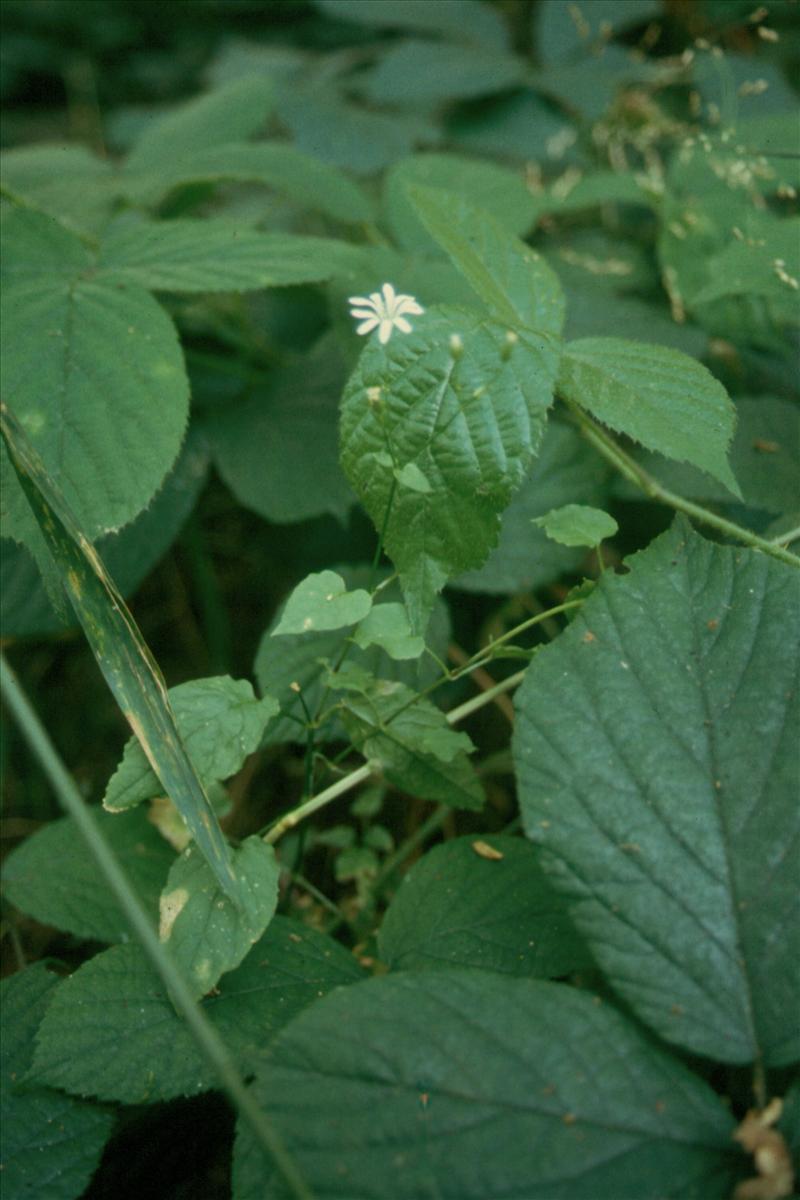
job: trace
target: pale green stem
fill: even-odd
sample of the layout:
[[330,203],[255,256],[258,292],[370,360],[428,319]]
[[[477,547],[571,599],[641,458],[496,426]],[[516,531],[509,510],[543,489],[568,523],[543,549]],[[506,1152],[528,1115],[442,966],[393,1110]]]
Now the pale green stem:
[[[306,818],[366,781],[377,770],[370,763],[366,763],[286,814],[265,834],[263,840],[269,844],[274,844],[286,833]],[[495,687],[477,695],[446,714],[447,721],[452,725],[490,702],[498,695],[511,689],[519,684],[524,676],[523,670],[498,683]]]
[[[676,494],[664,487],[632,458],[598,425],[575,404],[565,401],[574,419],[587,439],[622,475],[641,489],[646,495],[690,516],[701,522],[742,543],[796,567],[800,567],[800,558],[774,541],[765,539],[751,531],[732,522],[707,509]],[[786,541],[786,536],[782,535],[779,541]]]
[[218,1075],[221,1084],[233,1103],[250,1126],[259,1144],[272,1159],[297,1200],[313,1200],[313,1196],[279,1135],[246,1086],[224,1043],[195,1000],[183,977],[159,939],[117,859],[96,824],[44,728],[21,688],[5,656],[0,654],[0,693],[17,722],[31,750],[53,787],[63,807],[74,821],[91,855],[169,994],[178,1012],[183,1016],[203,1055]]
[[800,525],[770,539],[770,542],[775,545],[782,545],[787,546],[800,538]]

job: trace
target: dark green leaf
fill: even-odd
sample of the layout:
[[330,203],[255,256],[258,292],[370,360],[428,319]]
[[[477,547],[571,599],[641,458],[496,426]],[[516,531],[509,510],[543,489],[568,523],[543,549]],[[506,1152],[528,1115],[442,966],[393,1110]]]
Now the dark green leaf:
[[378,937],[379,955],[394,970],[440,969],[455,966],[475,966],[513,976],[558,977],[591,964],[589,953],[571,924],[564,901],[554,890],[539,866],[537,851],[521,839],[495,835],[458,837],[433,848],[406,874],[385,915]]
[[[317,1200],[385,1198],[390,1171],[392,1200],[418,1200],[429,1195],[454,1200],[585,1200],[589,1197],[641,1200],[729,1200],[739,1157],[731,1145],[732,1118],[709,1086],[651,1042],[606,1003],[563,985],[464,968],[381,977],[332,994],[296,1019],[275,1039],[258,1071],[253,1093],[275,1124]],[[234,1151],[234,1200],[282,1199],[290,1195],[242,1124]]]
[[221,408],[210,417],[207,427],[215,465],[239,501],[272,522],[283,523],[303,520],[329,512],[343,520],[355,499],[344,477],[338,462],[338,401],[345,378],[340,355],[325,336],[302,361],[287,367],[276,367],[254,386],[247,397]]
[[605,424],[668,457],[694,464],[717,478],[738,497],[739,488],[728,461],[728,450],[735,426],[735,409],[723,386],[704,366],[676,350],[617,338],[588,338],[566,344],[557,386],[562,394]]
[[[83,938],[109,942],[126,941],[130,938],[130,925],[87,851],[83,837],[69,816],[48,824],[26,839],[4,862],[2,879],[4,896],[23,912],[43,923]],[[125,870],[127,878],[154,921],[157,917],[159,897],[175,855],[173,851],[149,821],[143,810],[114,816],[93,809],[100,832]]]
[[98,278],[115,284],[119,281],[136,284],[150,289],[180,292],[242,291],[323,281],[345,268],[349,252],[347,244],[336,240],[283,233],[265,233],[220,218],[199,220],[178,220],[121,225],[111,230],[101,247],[97,271]]
[[575,500],[591,504],[603,503],[607,495],[608,467],[575,430],[555,420],[551,420],[545,433],[540,452],[526,480],[503,515],[498,543],[483,567],[460,576],[452,585],[461,589],[496,594],[531,591],[557,578],[565,572],[577,569],[585,554],[552,542],[543,531],[535,527],[533,519],[553,508]]
[[372,603],[371,595],[362,589],[348,591],[344,580],[337,573],[328,570],[310,574],[298,584],[288,598],[278,625],[273,632],[273,636],[289,635],[312,632],[325,632],[347,628],[359,622],[369,613]]
[[758,552],[706,543],[682,521],[630,561],[628,575],[603,574],[583,608],[559,638],[536,655],[518,696],[514,750],[526,831],[543,849],[542,864],[570,902],[570,913],[610,982],[641,1017],[666,1039],[717,1060],[744,1064],[760,1057],[773,1066],[792,1062],[800,1052],[797,1024],[786,1020],[800,988],[798,815],[796,745],[800,651],[800,573]]
[[553,336],[560,334],[564,321],[564,297],[557,277],[536,251],[506,231],[491,215],[455,194],[417,185],[408,187],[407,194],[429,232],[463,275],[494,317],[516,329],[522,328]]
[[133,172],[169,170],[182,158],[218,145],[240,141],[258,130],[268,114],[272,101],[272,87],[269,77],[262,73],[247,75],[182,105],[145,129],[126,160],[126,170]]
[[[199,1051],[190,1030],[175,1011],[144,954],[137,945],[122,945],[100,954],[81,967],[60,985],[39,1034],[35,1076],[74,1093],[134,1104],[168,1100],[181,1095],[193,1095],[219,1085],[216,1074]],[[275,917],[268,929],[238,968],[222,977],[215,993],[202,1001],[202,1008],[242,1068],[248,1071],[276,1031],[331,988],[347,985],[364,977],[351,954],[325,935],[282,917]]]
[[365,758],[381,767],[387,779],[401,790],[428,800],[443,802],[458,808],[481,809],[484,803],[484,793],[467,756],[473,747],[467,735],[453,730],[442,712],[425,699],[415,700],[415,694],[403,684],[383,680],[374,682],[363,696],[347,695],[342,704],[341,717],[355,745]]
[[39,962],[0,983],[3,1018],[2,1057],[0,1061],[0,1163],[2,1167],[2,1191],[4,1200],[74,1200],[83,1194],[98,1163],[113,1124],[112,1114],[24,1080],[33,1058],[35,1032],[58,985],[58,978]]

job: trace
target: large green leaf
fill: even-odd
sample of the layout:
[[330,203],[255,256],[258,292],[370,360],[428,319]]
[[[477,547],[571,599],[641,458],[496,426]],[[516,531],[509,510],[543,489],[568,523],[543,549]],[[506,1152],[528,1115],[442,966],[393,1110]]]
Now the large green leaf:
[[723,1062],[786,1064],[800,1055],[797,1024],[786,1020],[800,990],[800,929],[797,881],[799,871],[796,738],[800,657],[800,572],[754,551],[709,544],[681,521],[632,560],[624,577],[606,572],[568,629],[534,658],[518,696],[514,749],[525,830],[543,849],[542,861],[554,884],[570,899],[570,912],[609,981],[646,1022],[668,1040]]
[[559,391],[605,424],[668,457],[691,463],[723,482],[736,496],[741,495],[727,456],[735,425],[735,409],[721,383],[700,363],[676,350],[617,338],[587,338],[566,344],[558,380]]
[[[4,896],[23,912],[42,922],[81,938],[107,942],[127,941],[130,937],[130,925],[86,850],[84,839],[70,816],[47,824],[29,837],[5,859],[2,876]],[[101,811],[92,810],[100,832],[124,868],[128,879],[154,922],[157,918],[159,897],[175,854],[141,809],[135,812],[112,816]]]
[[0,173],[4,187],[45,213],[58,219],[77,233],[96,234],[108,218],[118,186],[110,161],[97,157],[84,147],[76,144],[53,143],[22,146],[5,151],[0,158]]
[[[378,529],[386,523],[384,545],[399,570],[414,633],[424,629],[435,595],[452,575],[482,564],[498,537],[499,516],[524,478],[541,441],[557,360],[552,343],[524,330],[508,339],[506,328],[463,310],[430,311],[415,320],[413,334],[394,336],[384,348],[375,338],[366,346],[342,399],[341,447],[343,469]],[[397,483],[395,472],[410,463],[418,467],[432,488],[426,495]]]
[[298,147],[309,155],[360,174],[372,174],[411,152],[418,143],[435,138],[435,128],[417,111],[407,105],[396,111],[377,111],[359,106],[349,101],[333,83],[305,86],[293,80],[283,91],[279,99],[278,112],[281,122],[289,128]]
[[[193,1095],[218,1086],[218,1076],[200,1053],[191,1032],[175,1011],[145,955],[136,944],[114,947],[85,963],[59,986],[39,1033],[35,1076],[73,1093],[134,1104],[168,1100],[181,1095]],[[282,917],[277,917],[237,969],[223,976],[217,989],[200,1004],[242,1069],[250,1072],[254,1061],[277,1030],[330,989],[359,981],[364,975],[351,954],[327,936]]]
[[327,280],[346,266],[349,253],[347,244],[330,239],[282,233],[263,233],[221,218],[198,220],[177,220],[120,225],[111,230],[101,246],[96,275],[106,285],[133,284],[156,290],[183,292],[241,291]]
[[329,512],[343,520],[355,499],[340,469],[338,454],[338,402],[345,377],[340,356],[327,335],[300,361],[285,367],[277,367],[249,389],[248,395],[234,404],[222,406],[212,414],[206,426],[215,462],[219,473],[241,503],[273,522],[283,523],[303,520]]
[[[128,523],[152,498],[177,456],[188,417],[188,384],[174,326],[155,300],[139,287],[92,278],[87,273],[90,262],[83,244],[55,222],[38,214],[17,208],[4,220],[4,241],[10,248],[4,259],[4,289],[2,313],[2,366],[5,400],[16,413],[50,475],[60,487],[86,535],[91,538]],[[31,544],[36,537],[34,521],[2,451],[4,534]]]
[[[797,405],[782,397],[780,396],[736,397],[736,430],[730,453],[731,465],[748,509],[779,515],[800,510],[800,410]],[[730,492],[714,479],[689,465],[668,460],[654,453],[640,452],[636,460],[667,487],[683,497],[731,504]],[[620,478],[615,485],[620,496],[641,498],[641,491]]]
[[522,235],[530,229],[537,211],[537,202],[526,185],[523,173],[488,162],[452,154],[424,153],[401,159],[386,173],[383,188],[383,208],[392,232],[400,246],[410,251],[428,253],[439,250],[439,244],[426,230],[407,194],[408,185],[423,185],[453,192],[485,210],[509,233]]
[[[169,696],[179,733],[198,775],[205,784],[226,780],[237,772],[249,755],[258,748],[265,727],[278,711],[278,703],[268,696],[258,700],[249,681],[220,676],[189,681],[169,690]],[[126,744],[120,764],[109,782],[103,802],[105,808],[112,812],[119,812],[162,794],[163,790],[138,741],[134,737]]]
[[[731,1143],[732,1117],[711,1089],[599,999],[563,985],[469,969],[452,969],[385,976],[335,992],[302,1014],[277,1036],[257,1070],[253,1093],[274,1122],[318,1200],[346,1197],[384,1200],[389,1178],[392,1200],[417,1200],[429,1196],[449,1200],[585,1200],[593,1196],[620,1200],[728,1200],[738,1157]],[[234,1150],[234,1200],[283,1199],[288,1193],[242,1123]]]
[[237,967],[266,929],[277,907],[279,869],[273,849],[256,836],[250,836],[233,853],[233,868],[238,877],[238,896],[235,905],[221,890],[208,864],[195,846],[190,844],[173,864],[160,899],[160,938],[168,947],[183,975],[198,998],[208,993],[224,973]]
[[269,77],[263,73],[247,75],[182,105],[146,128],[126,160],[125,169],[132,172],[171,170],[179,160],[212,147],[242,140],[257,131],[266,118],[272,103],[272,87]]
[[557,977],[591,964],[591,958],[568,917],[565,904],[539,867],[537,851],[518,837],[488,835],[455,838],[433,848],[407,872],[385,915],[378,937],[379,955],[394,970],[421,970],[463,966],[478,967],[516,976]]
[[458,577],[452,584],[459,589],[496,594],[533,590],[579,567],[586,553],[554,544],[533,521],[551,509],[573,501],[594,504],[603,503],[608,491],[609,470],[604,461],[574,429],[557,420],[550,420],[539,453],[527,478],[503,514],[498,543],[483,566]]
[[414,39],[405,39],[391,45],[367,78],[366,89],[370,99],[380,104],[404,102],[411,93],[418,104],[430,104],[457,99],[461,100],[505,90],[526,81],[530,73],[524,60],[505,52],[493,52],[485,47],[452,44]]
[[48,971],[43,963],[37,963],[0,983],[3,1018],[2,1056],[0,1060],[0,1162],[2,1169],[2,1193],[5,1200],[75,1200],[83,1194],[100,1159],[101,1151],[114,1126],[112,1114],[25,1079],[33,1059],[35,1033],[59,982],[56,975]]
[[415,693],[401,682],[374,681],[359,695],[348,693],[342,701],[341,717],[357,749],[371,762],[381,767],[389,782],[412,795],[449,804],[456,808],[481,809],[484,803],[484,793],[467,756],[473,748],[468,736],[451,728],[444,713],[424,699],[415,699]]
[[56,569],[107,683],[149,761],[212,868],[219,883],[229,896],[237,896],[237,881],[231,867],[230,852],[212,808],[181,741],[163,678],[125,603],[107,573],[97,553],[80,528],[20,426],[2,404],[0,411],[1,436],[35,516],[44,542],[44,552]]
[[316,7],[332,18],[380,28],[419,31],[442,35],[451,39],[499,49],[506,48],[508,33],[501,15],[478,0],[437,0],[437,4],[425,5],[416,0],[395,0],[389,5],[383,0],[315,0]]
[[363,191],[338,170],[286,144],[261,142],[222,144],[202,149],[152,174],[131,175],[125,189],[153,206],[175,187],[196,183],[229,181],[262,183],[306,208],[323,213],[345,223],[367,222],[372,216],[371,206]]
[[408,196],[430,234],[446,253],[496,319],[514,327],[534,330],[540,334],[559,335],[564,323],[564,297],[556,275],[536,251],[509,233],[489,214],[456,194],[440,189],[415,185],[408,187]]

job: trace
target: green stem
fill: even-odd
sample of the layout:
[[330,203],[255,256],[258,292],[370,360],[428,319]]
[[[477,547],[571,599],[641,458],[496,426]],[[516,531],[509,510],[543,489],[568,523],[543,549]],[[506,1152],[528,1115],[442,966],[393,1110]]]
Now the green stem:
[[[366,763],[286,814],[276,822],[264,837],[265,842],[273,844],[303,820],[369,779],[376,769],[370,763]],[[447,720],[451,725],[491,702],[496,696],[513,688],[521,682],[524,676],[524,671],[520,671],[447,713]]]
[[78,790],[4,656],[0,653],[0,694],[17,722],[34,756],[49,780],[63,807],[74,821],[98,869],[105,877],[114,896],[178,1010],[185,1020],[204,1056],[216,1072],[222,1086],[251,1128],[258,1142],[272,1159],[297,1200],[314,1200],[312,1195],[279,1135],[246,1086],[224,1043],[195,1000],[184,979],[159,939],[117,859],[99,830]]
[[573,418],[588,441],[597,449],[599,453],[625,477],[651,498],[693,517],[698,521],[714,528],[733,539],[796,567],[800,567],[800,558],[774,541],[768,540],[722,517],[715,513],[672,492],[663,486],[622,449],[611,436],[572,402],[565,401]]

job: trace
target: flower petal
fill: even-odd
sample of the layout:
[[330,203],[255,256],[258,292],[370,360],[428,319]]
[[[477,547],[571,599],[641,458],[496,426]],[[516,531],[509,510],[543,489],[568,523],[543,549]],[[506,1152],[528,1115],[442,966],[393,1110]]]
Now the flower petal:
[[402,316],[395,316],[393,322],[394,326],[406,334],[412,332],[412,327],[408,321]]
[[393,327],[392,319],[385,318],[380,323],[379,338],[380,344],[386,344],[389,340]]
[[382,289],[384,301],[388,316],[392,316],[396,302],[396,294],[392,284],[387,282],[383,285]]
[[355,319],[364,319],[371,318],[377,321],[379,319],[373,309],[361,308],[363,309],[355,308],[350,310],[350,315]]
[[357,327],[356,332],[359,335],[363,335],[368,333],[378,326],[379,322],[378,317],[371,315]]
[[354,297],[348,297],[348,304],[360,307],[372,307],[372,300],[362,297]]
[[420,315],[424,313],[424,310],[412,296],[406,295],[402,295],[397,297],[397,302],[395,306],[395,314],[409,313],[415,315]]
[[383,313],[385,308],[383,298],[380,292],[375,292],[370,294],[368,303],[375,308],[376,312]]

